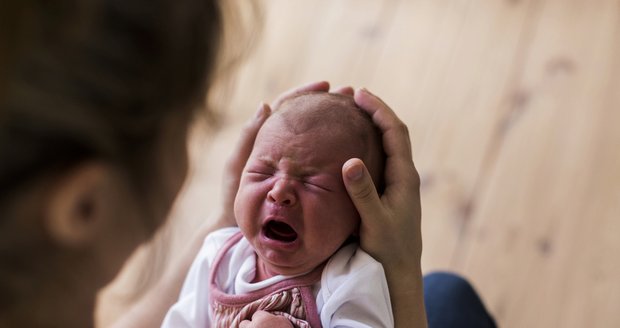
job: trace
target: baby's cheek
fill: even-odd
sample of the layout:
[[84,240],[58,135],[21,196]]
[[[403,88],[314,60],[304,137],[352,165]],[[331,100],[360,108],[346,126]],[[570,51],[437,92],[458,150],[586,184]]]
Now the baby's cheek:
[[241,197],[240,198],[241,191],[239,190],[235,198],[233,207],[233,211],[236,219],[240,216],[242,208],[242,204]]
[[264,199],[264,194],[261,190],[260,184],[251,183],[251,184],[242,185],[239,190],[235,199],[234,208],[234,212],[237,222],[241,227],[241,224],[249,224],[249,221],[256,221],[262,209]]

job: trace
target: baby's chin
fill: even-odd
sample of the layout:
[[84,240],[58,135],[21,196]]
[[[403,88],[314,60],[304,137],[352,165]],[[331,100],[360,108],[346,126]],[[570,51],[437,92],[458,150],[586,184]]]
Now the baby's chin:
[[279,264],[268,261],[262,258],[264,256],[258,253],[257,262],[257,270],[256,274],[260,281],[279,275],[284,276],[300,276],[311,272],[318,267],[319,267],[326,263],[327,259],[319,262],[295,263],[283,263]]

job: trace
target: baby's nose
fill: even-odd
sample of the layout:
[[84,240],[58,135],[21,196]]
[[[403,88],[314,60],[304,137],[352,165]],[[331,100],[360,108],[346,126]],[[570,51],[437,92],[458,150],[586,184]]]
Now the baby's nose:
[[295,194],[294,190],[291,185],[292,182],[287,179],[281,179],[274,183],[272,189],[268,193],[267,197],[269,201],[278,205],[283,206],[294,206],[297,202],[297,198]]

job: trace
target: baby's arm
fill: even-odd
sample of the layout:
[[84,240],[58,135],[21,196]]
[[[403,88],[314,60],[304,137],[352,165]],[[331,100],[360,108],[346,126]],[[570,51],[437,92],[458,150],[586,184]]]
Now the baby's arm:
[[317,297],[317,305],[320,309],[320,317],[323,327],[394,327],[394,322],[387,283],[382,265],[362,250],[352,244],[344,247],[333,256],[325,267],[321,280],[321,288]]
[[215,231],[206,238],[200,251],[194,260],[185,280],[184,284],[177,302],[173,305],[166,315],[162,327],[172,327],[176,328],[185,327],[210,327],[209,308],[209,299],[210,283],[209,278],[212,265],[218,252],[230,237],[239,232],[238,228],[230,227]]

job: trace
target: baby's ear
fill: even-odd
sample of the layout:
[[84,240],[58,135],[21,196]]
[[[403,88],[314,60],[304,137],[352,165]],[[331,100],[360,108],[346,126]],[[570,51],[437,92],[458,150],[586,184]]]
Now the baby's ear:
[[99,162],[88,162],[71,169],[55,182],[49,191],[44,216],[44,225],[51,239],[59,244],[70,247],[83,247],[89,245],[104,228],[109,211],[105,209],[110,192],[113,192],[110,181],[114,181],[112,170],[109,166]]

